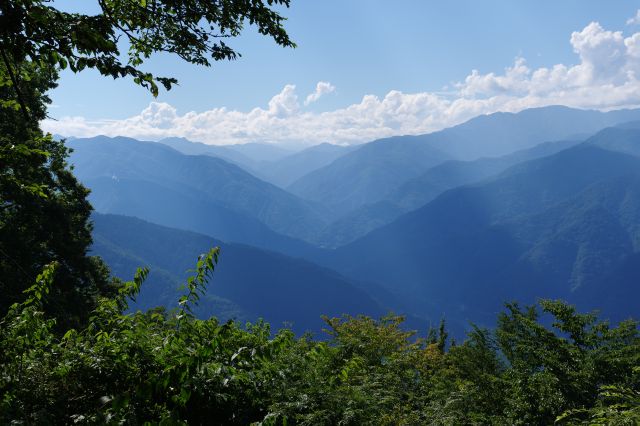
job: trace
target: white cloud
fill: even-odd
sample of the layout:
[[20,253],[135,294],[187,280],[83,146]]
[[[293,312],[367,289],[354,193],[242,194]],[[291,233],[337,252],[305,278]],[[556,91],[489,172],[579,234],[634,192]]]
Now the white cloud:
[[640,24],[640,10],[638,10],[635,16],[627,20],[627,25],[636,25]]
[[83,137],[101,134],[129,136],[144,139],[158,139],[169,136],[181,136],[213,144],[229,144],[255,141],[311,144],[326,141],[337,143],[356,143],[399,134],[421,134],[457,124],[478,115],[500,111],[516,112],[526,108],[560,104],[574,107],[606,110],[640,105],[640,32],[626,37],[621,32],[605,30],[600,24],[594,22],[571,34],[570,42],[577,56],[577,65],[558,64],[531,70],[524,58],[516,58],[513,65],[498,73],[482,74],[474,70],[464,80],[453,85],[453,91],[441,92],[406,93],[391,91],[381,98],[366,94],[360,102],[339,109],[323,112],[311,112],[303,108],[336,88],[328,82],[319,82],[314,92],[307,96],[301,106],[294,85],[288,85],[264,107],[257,107],[247,112],[218,108],[207,111],[180,114],[170,104],[153,102],[138,115],[122,120],[88,121],[81,117],[62,117],[59,121],[47,120],[43,123],[44,130],[64,135]]
[[322,81],[317,83],[315,91],[307,96],[304,103],[305,106],[317,101],[321,97],[326,94],[333,92],[336,88],[331,83]]
[[299,108],[298,98],[295,92],[295,85],[286,85],[281,92],[270,100],[268,106],[269,106],[268,113],[274,117],[284,118],[293,116],[298,112]]

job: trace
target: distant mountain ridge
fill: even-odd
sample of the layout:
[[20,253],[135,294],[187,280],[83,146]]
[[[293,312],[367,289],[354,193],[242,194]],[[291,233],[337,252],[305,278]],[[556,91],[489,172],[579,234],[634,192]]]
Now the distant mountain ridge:
[[298,152],[299,148],[284,147],[275,143],[266,143],[251,142],[247,143],[226,145],[230,149],[239,153],[249,158],[257,163],[277,161],[295,153]]
[[118,277],[130,278],[138,267],[150,266],[151,272],[134,307],[140,309],[147,309],[157,306],[176,307],[180,292],[178,288],[195,264],[198,255],[215,246],[221,246],[221,256],[205,295],[195,313],[202,317],[217,316],[222,319],[235,318],[241,321],[255,321],[262,317],[277,328],[289,322],[297,332],[319,331],[323,324],[321,315],[339,316],[345,313],[379,316],[386,312],[364,292],[336,273],[306,261],[243,245],[227,243],[199,234],[160,226],[135,218],[116,215],[94,214],[94,242],[92,253],[103,257]]
[[518,113],[497,113],[476,117],[462,124],[433,133],[416,136],[399,136],[370,142],[331,163],[304,176],[287,188],[292,192],[303,198],[319,202],[334,210],[339,216],[343,216],[365,205],[383,201],[386,195],[408,181],[417,177],[431,168],[447,160],[474,160],[484,157],[498,157],[533,147],[543,142],[573,139],[579,134],[589,135],[609,126],[640,119],[640,110],[622,110],[606,112],[573,109],[559,106],[553,106],[525,110]]
[[605,128],[640,119],[640,109],[627,109],[604,112],[593,110],[581,110],[559,105],[526,109],[516,113],[500,112],[479,116],[459,125],[437,132],[448,136],[451,142],[445,147],[438,147],[456,159],[469,160],[490,156],[492,157],[505,155],[520,150],[530,148],[542,142],[572,139],[581,139],[580,135],[587,137]]
[[[267,147],[262,144],[228,145],[219,146],[190,141],[184,138],[165,138],[157,142],[171,147],[184,154],[191,155],[207,155],[223,159],[239,166],[260,179],[284,188],[306,174],[326,165],[343,155],[357,148],[359,146],[343,146],[324,143],[306,148],[299,151],[281,150],[276,146]],[[251,157],[245,153],[252,153]]]
[[[162,144],[150,142],[142,142],[126,138],[108,138],[100,137],[91,139],[75,139],[68,144],[74,149],[71,161],[79,178],[94,190],[91,195],[91,201],[101,212],[137,215],[170,226],[197,231],[230,239],[234,241],[256,244],[256,240],[264,239],[262,246],[277,245],[274,249],[286,249],[290,254],[298,250],[305,244],[295,244],[294,240],[317,232],[325,226],[328,216],[321,207],[300,199],[285,191],[258,179],[236,166],[221,159],[208,156],[191,156],[182,154]],[[247,240],[242,237],[250,229],[258,230],[259,238]],[[276,233],[291,240],[291,247],[287,248],[285,238],[269,241]]]
[[[357,276],[365,280],[374,280],[403,295],[409,309],[436,314],[445,308],[457,318],[478,319],[505,300],[517,299],[528,303],[535,297],[562,297],[587,303],[587,298],[572,292],[577,291],[603,295],[607,290],[606,277],[593,275],[599,269],[610,273],[620,266],[610,259],[617,258],[621,262],[635,257],[640,247],[636,222],[640,224],[640,194],[638,190],[640,158],[600,148],[594,143],[603,135],[596,135],[587,142],[550,156],[516,165],[485,183],[449,190],[421,208],[405,215],[358,240],[336,250],[329,264],[349,276]],[[637,287],[621,287],[624,292],[615,300],[638,296]],[[576,235],[585,239],[571,243],[571,248],[565,245]],[[618,194],[617,199],[607,198],[611,194]],[[635,138],[640,142],[640,131]]]
[[450,160],[429,169],[418,177],[410,180],[388,192],[382,200],[375,203],[365,205],[332,223],[322,232],[317,241],[324,247],[338,247],[354,240],[377,228],[389,223],[403,214],[418,208],[432,200],[445,191],[460,186],[477,182],[495,175],[518,163],[547,156],[579,143],[578,141],[545,142],[531,148],[513,153],[502,157],[484,158],[472,161]]
[[220,158],[244,168],[249,169],[256,167],[258,162],[242,153],[227,146],[221,145],[213,145],[190,141],[186,138],[172,137],[170,138],[163,138],[157,142],[168,146],[186,155],[208,155]]
[[201,233],[230,241],[243,243],[295,256],[313,258],[319,250],[300,240],[285,236],[277,233],[256,219],[225,207],[214,201],[207,200],[198,192],[170,188],[146,180],[121,179],[115,180],[110,178],[102,177],[84,181],[93,190],[89,198],[97,212],[135,216],[162,225]]
[[294,153],[275,161],[261,163],[260,175],[268,181],[284,188],[285,188],[303,176],[329,164],[341,157],[359,148],[359,146],[344,146],[325,143],[312,146],[301,151]]
[[334,161],[328,165],[303,176],[286,189],[299,196],[325,205],[339,216],[347,213],[363,205],[378,201],[382,195],[404,182],[419,175],[424,170],[450,159],[446,154],[419,139],[404,137],[394,137],[368,143]]

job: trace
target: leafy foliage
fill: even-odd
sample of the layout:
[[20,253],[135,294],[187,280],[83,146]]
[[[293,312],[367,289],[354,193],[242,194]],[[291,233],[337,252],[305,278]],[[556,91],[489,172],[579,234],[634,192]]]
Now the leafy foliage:
[[[37,123],[44,118],[49,100],[43,93],[55,86],[55,70],[32,63],[25,63],[18,67],[22,80],[28,80],[19,93],[30,116],[26,120],[19,106],[14,108],[5,104],[0,109],[0,292],[3,296],[0,302],[0,312],[3,316],[12,304],[22,300],[22,291],[29,287],[45,265],[55,262],[59,265],[53,278],[53,285],[45,307],[48,314],[61,320],[59,324],[68,323],[74,325],[86,320],[88,312],[95,308],[96,297],[113,293],[117,282],[110,280],[107,269],[101,260],[85,255],[91,243],[91,227],[88,222],[92,208],[86,199],[88,192],[75,178],[66,161],[68,150],[61,142],[53,140],[50,135],[43,135]],[[9,69],[0,62],[0,97],[8,102],[15,98],[15,89],[8,82]]]
[[[139,424],[143,422],[241,424],[537,424],[562,423],[631,424],[638,419],[640,346],[637,322],[627,321],[614,328],[590,314],[578,314],[573,307],[558,301],[542,301],[539,308],[508,304],[495,333],[475,326],[461,345],[448,345],[444,321],[432,342],[402,328],[403,317],[388,316],[378,320],[366,317],[325,318],[329,340],[320,342],[284,329],[273,335],[268,324],[219,323],[215,318],[200,321],[189,314],[210,277],[217,260],[217,248],[200,257],[176,311],[155,310],[125,314],[127,300],[137,295],[148,271],[140,270],[133,281],[123,284],[116,296],[102,299],[84,328],[69,328],[64,335],[54,333],[56,323],[41,312],[58,265],[48,265],[28,292],[25,302],[13,304],[0,326],[0,422],[47,423],[118,423]],[[549,315],[553,325],[545,327],[540,315]]]
[[[155,52],[173,53],[189,63],[208,66],[214,61],[235,59],[239,54],[223,41],[240,34],[245,24],[255,25],[261,34],[271,37],[277,44],[287,47],[295,46],[282,26],[284,19],[273,6],[289,6],[289,0],[249,1],[212,1],[194,0],[184,1],[162,0],[99,0],[100,13],[93,15],[66,12],[43,0],[14,0],[0,2],[0,51],[6,64],[19,64],[25,62],[41,63],[53,67],[79,72],[91,67],[103,75],[115,78],[132,77],[135,83],[147,88],[156,96],[159,83],[169,90],[177,81],[171,77],[157,77],[139,67]],[[127,60],[121,58],[119,41],[122,37],[128,42]],[[15,87],[20,91],[19,79],[12,79]],[[23,103],[19,93],[17,101]]]

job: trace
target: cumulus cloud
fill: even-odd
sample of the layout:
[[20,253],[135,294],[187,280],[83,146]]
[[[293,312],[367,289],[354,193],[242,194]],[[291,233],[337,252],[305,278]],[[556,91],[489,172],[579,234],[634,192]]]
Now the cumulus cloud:
[[627,25],[636,25],[640,24],[640,10],[638,10],[635,16],[627,20]]
[[328,82],[319,82],[314,92],[307,96],[301,106],[294,85],[288,85],[271,99],[266,107],[257,107],[247,112],[218,108],[202,112],[180,113],[169,104],[153,102],[138,115],[122,120],[88,121],[81,117],[62,117],[58,121],[46,120],[43,124],[44,130],[68,136],[121,135],[154,140],[170,136],[178,136],[213,144],[228,144],[250,142],[296,142],[310,144],[328,141],[336,143],[356,143],[399,134],[421,134],[457,124],[478,115],[500,111],[515,112],[528,108],[560,104],[573,107],[606,110],[640,105],[640,32],[626,37],[619,31],[608,31],[594,21],[581,30],[572,33],[570,39],[577,60],[575,65],[560,64],[534,69],[530,68],[524,58],[519,57],[501,72],[483,74],[474,69],[464,80],[454,84],[452,93],[404,93],[394,90],[381,97],[366,94],[360,102],[331,111],[311,112],[303,107],[336,89]]
[[321,97],[326,94],[333,92],[336,88],[331,83],[322,81],[317,83],[315,91],[307,96],[304,103],[305,106],[317,101]]

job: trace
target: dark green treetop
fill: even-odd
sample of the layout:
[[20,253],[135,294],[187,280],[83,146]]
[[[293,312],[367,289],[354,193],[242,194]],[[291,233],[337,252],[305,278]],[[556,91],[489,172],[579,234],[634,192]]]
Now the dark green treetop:
[[[289,7],[290,0],[216,0],[98,0],[100,12],[94,15],[67,12],[57,8],[54,3],[44,0],[1,0],[0,5],[0,50],[5,65],[10,64],[14,67],[27,61],[37,63],[44,62],[77,72],[87,68],[94,68],[103,75],[115,78],[132,77],[136,83],[148,88],[155,96],[158,92],[158,83],[169,89],[177,81],[171,77],[158,77],[139,68],[153,53],[164,52],[177,55],[187,62],[208,66],[214,61],[235,59],[239,54],[224,41],[240,34],[245,24],[255,25],[261,34],[271,37],[277,44],[287,47],[295,47],[283,27],[284,18],[277,10],[278,6]],[[128,55],[121,55],[119,41],[127,41]]]
[[[76,180],[66,162],[68,150],[62,143],[42,134],[38,127],[38,121],[45,118],[48,99],[44,93],[55,86],[56,71],[50,67],[41,67],[33,63],[24,63],[20,69],[21,78],[29,83],[21,86],[22,101],[29,112],[30,119],[25,121],[21,105],[11,103],[14,88],[7,84],[0,86],[0,95],[5,104],[0,110],[0,295],[0,313],[4,314],[12,304],[23,300],[22,291],[31,285],[46,265],[52,262],[59,264],[54,277],[54,285],[46,303],[47,313],[59,319],[61,326],[75,325],[85,320],[99,295],[109,295],[114,289],[113,282],[109,279],[107,267],[97,258],[86,255],[92,241],[89,220],[92,208],[86,198],[89,191]],[[8,80],[7,67],[0,63],[0,79]]]

